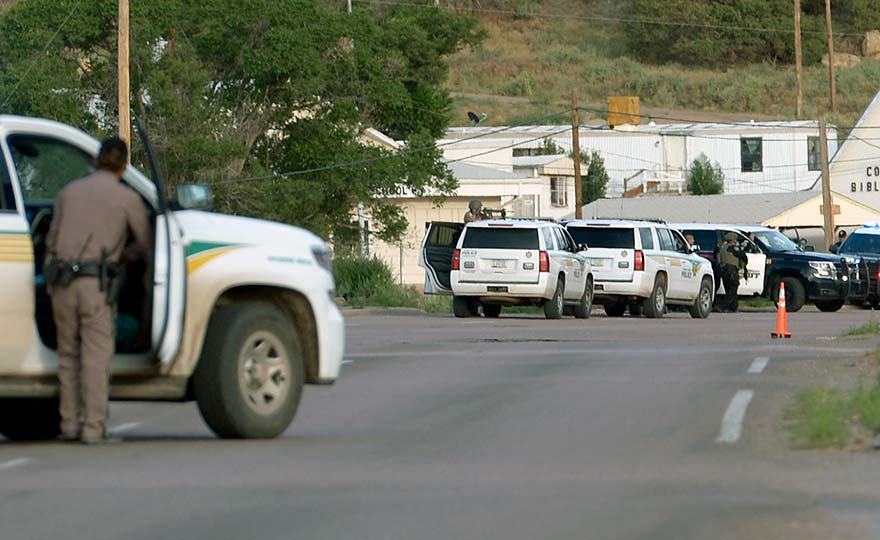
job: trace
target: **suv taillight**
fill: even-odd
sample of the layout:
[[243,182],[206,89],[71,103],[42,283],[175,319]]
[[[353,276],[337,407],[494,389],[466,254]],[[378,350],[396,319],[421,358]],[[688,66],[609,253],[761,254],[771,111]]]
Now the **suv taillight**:
[[540,251],[539,256],[539,272],[549,272],[550,268],[550,265],[548,252],[544,251]]
[[452,256],[452,260],[451,269],[454,270],[460,270],[460,258],[461,253],[459,249],[455,249]]
[[634,254],[634,271],[644,271],[645,262],[644,257],[644,253],[640,250],[636,250]]

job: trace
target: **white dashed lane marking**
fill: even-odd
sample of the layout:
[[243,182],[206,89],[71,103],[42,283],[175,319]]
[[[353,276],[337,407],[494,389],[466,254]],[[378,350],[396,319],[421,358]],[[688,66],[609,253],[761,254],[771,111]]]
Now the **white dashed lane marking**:
[[23,457],[19,457],[5,462],[0,462],[0,471],[7,470],[19,467],[26,465],[32,461],[30,458]]
[[113,434],[117,434],[122,433],[133,430],[139,427],[141,423],[135,422],[128,422],[130,423],[125,423],[109,428],[108,431]]
[[348,359],[344,360],[342,360],[341,364],[345,365],[347,364],[351,364],[355,361]]
[[726,411],[722,420],[721,430],[715,442],[726,444],[732,444],[737,442],[741,436],[743,423],[747,408],[754,395],[753,390],[739,390],[732,399]]
[[758,357],[754,359],[754,360],[748,370],[748,374],[759,374],[763,372],[767,365],[770,359],[767,357]]

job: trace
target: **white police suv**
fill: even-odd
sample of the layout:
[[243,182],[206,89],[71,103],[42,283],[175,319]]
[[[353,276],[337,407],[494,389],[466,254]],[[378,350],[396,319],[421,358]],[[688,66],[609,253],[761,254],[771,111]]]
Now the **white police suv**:
[[679,232],[663,224],[643,221],[607,220],[578,220],[566,222],[565,226],[576,242],[589,246],[589,255],[595,279],[595,298],[597,303],[602,303],[608,316],[622,316],[628,307],[632,315],[644,314],[650,318],[659,318],[665,314],[667,304],[687,306],[693,318],[707,318],[711,312],[714,296],[714,276],[710,262],[695,254]]
[[563,226],[553,222],[534,220],[487,220],[467,224],[434,222],[428,224],[418,264],[426,270],[425,294],[453,294],[453,310],[456,317],[477,316],[481,307],[485,317],[499,317],[503,306],[520,305],[541,305],[547,319],[558,319],[569,309],[576,318],[588,318],[592,309],[593,279],[590,263],[584,253],[586,246],[576,244]]

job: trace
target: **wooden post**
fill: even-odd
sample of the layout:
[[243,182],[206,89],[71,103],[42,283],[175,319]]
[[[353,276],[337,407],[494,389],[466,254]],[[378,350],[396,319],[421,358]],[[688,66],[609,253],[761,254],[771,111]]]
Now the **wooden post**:
[[833,36],[832,32],[831,9],[831,0],[825,0],[826,22],[829,62],[830,88],[830,97],[832,113],[836,113],[837,108],[836,89],[836,83],[834,61]]
[[125,141],[130,147],[131,136],[130,107],[129,51],[129,0],[118,0],[118,101],[119,123],[119,137]]
[[801,19],[801,9],[800,0],[794,0],[795,48],[796,70],[797,89],[796,108],[797,119],[801,119],[803,112],[803,92],[802,69],[802,52]]
[[823,214],[824,222],[825,242],[826,246],[830,246],[834,241],[834,219],[833,204],[830,183],[830,176],[827,139],[827,130],[825,117],[821,117],[819,121],[820,139],[820,153],[822,177]]
[[579,121],[578,98],[576,89],[572,89],[572,151],[574,159],[575,187],[575,219],[582,219],[583,215],[583,187],[581,173],[581,168],[579,138]]

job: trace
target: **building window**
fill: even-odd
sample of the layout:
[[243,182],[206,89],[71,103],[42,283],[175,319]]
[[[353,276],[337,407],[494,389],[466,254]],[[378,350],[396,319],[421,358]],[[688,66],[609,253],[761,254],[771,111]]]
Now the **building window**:
[[542,148],[513,148],[513,157],[527,157],[538,156],[542,155]]
[[762,139],[759,137],[755,138],[741,138],[741,172],[760,172],[763,170],[762,155]]
[[812,137],[808,137],[807,141],[808,159],[808,171],[817,171],[821,170],[821,154],[820,137],[816,136]]
[[562,207],[567,206],[567,183],[565,177],[551,177],[550,181],[551,191],[551,206]]

